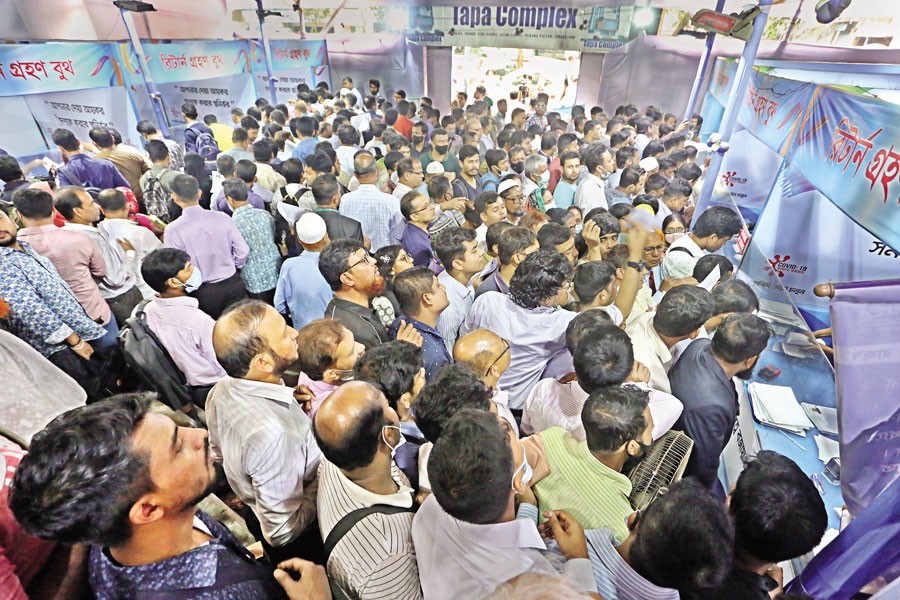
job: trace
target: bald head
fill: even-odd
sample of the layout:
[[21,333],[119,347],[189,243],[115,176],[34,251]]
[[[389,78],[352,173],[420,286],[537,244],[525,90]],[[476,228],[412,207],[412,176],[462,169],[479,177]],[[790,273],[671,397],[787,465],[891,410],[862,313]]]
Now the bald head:
[[356,176],[360,183],[373,183],[377,178],[378,171],[376,161],[373,155],[367,152],[359,152],[354,158],[353,165]]
[[267,349],[266,341],[259,332],[260,326],[270,310],[276,312],[266,304],[260,301],[249,300],[232,305],[217,319],[213,332],[213,346],[218,361],[229,376],[240,378],[247,374],[253,357]]
[[383,441],[382,430],[386,425],[399,425],[399,420],[380,391],[369,383],[358,381],[351,381],[340,386],[324,401],[315,416],[314,431],[317,443],[323,454],[328,460],[343,470],[354,470],[372,464]]
[[453,357],[456,362],[465,364],[480,376],[484,374],[501,353],[506,349],[501,337],[492,331],[484,329],[479,329],[459,338],[454,346]]

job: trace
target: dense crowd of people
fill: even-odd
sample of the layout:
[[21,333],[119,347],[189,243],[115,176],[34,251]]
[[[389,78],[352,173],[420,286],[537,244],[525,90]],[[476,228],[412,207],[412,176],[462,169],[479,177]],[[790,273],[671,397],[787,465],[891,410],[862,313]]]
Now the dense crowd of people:
[[[258,101],[225,124],[185,103],[183,144],[167,138],[148,120],[136,126],[144,148],[128,147],[116,130],[94,128],[87,141],[62,128],[51,135],[65,161],[46,177],[32,180],[14,157],[0,155],[0,348],[12,439],[0,446],[8,470],[0,496],[0,584],[13,599],[40,592],[108,598],[427,598],[770,598],[782,594],[779,562],[805,554],[818,544],[828,524],[824,504],[812,481],[789,458],[761,451],[726,495],[718,477],[720,454],[731,437],[738,411],[736,384],[749,378],[772,334],[754,293],[721,252],[743,229],[739,214],[721,205],[694,213],[706,166],[698,116],[682,123],[655,107],[573,108],[570,116],[548,111],[548,98],[490,100],[485,89],[457,97],[443,116],[426,96],[414,101],[399,89],[387,100],[373,78],[364,94],[346,77],[337,92],[301,84],[290,105]],[[634,511],[630,473],[671,429],[694,441],[683,479],[663,488],[647,509]],[[213,492],[241,515],[231,529],[197,506]],[[254,538],[240,540],[232,530],[242,522]]]

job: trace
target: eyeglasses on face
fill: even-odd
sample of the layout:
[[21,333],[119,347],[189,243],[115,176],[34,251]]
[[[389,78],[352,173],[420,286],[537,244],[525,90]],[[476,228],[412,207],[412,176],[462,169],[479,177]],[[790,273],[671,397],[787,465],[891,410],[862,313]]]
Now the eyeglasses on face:
[[350,271],[357,266],[364,263],[372,264],[376,264],[376,259],[368,254],[365,254],[364,258],[361,259],[349,265],[347,269],[344,271],[345,273]]

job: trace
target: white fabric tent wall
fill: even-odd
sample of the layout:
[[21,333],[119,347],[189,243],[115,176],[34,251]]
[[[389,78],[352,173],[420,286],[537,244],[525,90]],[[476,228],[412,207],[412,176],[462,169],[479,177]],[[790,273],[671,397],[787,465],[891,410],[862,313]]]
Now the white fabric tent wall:
[[[643,33],[638,38],[619,48],[606,54],[602,64],[602,75],[593,102],[600,105],[611,115],[616,106],[630,102],[641,108],[650,105],[658,106],[663,112],[671,112],[681,117],[690,98],[691,88],[699,62],[699,56],[689,53],[663,52],[645,43]],[[581,85],[579,85],[579,100],[581,100]]]
[[393,103],[394,90],[401,89],[406,91],[408,98],[414,99],[424,95],[425,50],[423,46],[408,44],[401,35],[391,40],[386,39],[376,46],[367,48],[359,39],[344,44],[340,38],[328,38],[328,52],[331,77],[334,89],[339,89],[342,76],[351,76],[355,86],[364,95],[368,95],[368,81],[372,78],[380,79],[382,85],[381,92],[384,97]]

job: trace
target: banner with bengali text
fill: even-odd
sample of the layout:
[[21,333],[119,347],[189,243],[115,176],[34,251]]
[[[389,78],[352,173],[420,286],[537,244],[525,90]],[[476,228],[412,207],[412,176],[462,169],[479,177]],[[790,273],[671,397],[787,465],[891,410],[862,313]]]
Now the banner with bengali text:
[[[760,252],[747,252],[741,271],[752,278],[762,296],[772,300],[783,300],[782,285],[813,330],[829,326],[829,299],[815,296],[812,289],[819,283],[875,280],[896,277],[900,270],[900,253],[848,217],[806,177],[794,167],[786,166],[779,175],[753,233],[752,242]],[[765,293],[767,289],[772,290],[770,297]]]
[[[285,104],[290,100],[296,100],[296,92],[298,84],[305,83],[313,89],[318,82],[325,81],[331,88],[330,70],[327,64],[327,49],[324,41],[305,41],[275,40],[270,42],[273,62],[273,74],[276,79],[276,102]],[[257,95],[268,98],[268,75],[266,69],[264,51],[260,40],[250,40],[251,68],[253,72]]]
[[812,84],[775,77],[753,70],[751,74],[746,93],[740,107],[737,121],[767,146],[779,153],[784,154],[791,143],[811,98],[816,86]]
[[900,106],[830,88],[822,87],[817,89],[810,112],[799,130],[792,161],[798,171],[811,180],[817,188],[848,216],[895,251],[900,251],[900,121]]
[[52,131],[58,128],[70,129],[80,140],[89,141],[88,133],[93,127],[114,128],[120,132],[125,142],[134,145],[138,142],[136,129],[137,123],[125,87],[109,87],[111,88],[58,92],[28,96],[24,99],[28,108],[49,141]]
[[39,43],[35,44],[0,44],[0,96],[16,96],[92,88],[97,88],[123,85],[123,74],[119,64],[119,55],[116,45],[111,43]]
[[249,45],[243,41],[204,41],[200,42],[148,44],[143,45],[149,72],[156,84],[174,83],[224,77],[249,73],[250,68]]
[[[324,40],[307,41],[303,40],[271,40],[270,44],[273,71],[283,71],[321,66],[327,64],[326,44]],[[254,60],[253,67],[257,69],[257,64]],[[264,62],[261,69],[265,70]]]
[[727,101],[737,68],[737,63],[734,59],[719,58],[715,61],[713,71],[708,88],[709,93],[723,106],[727,105]]

